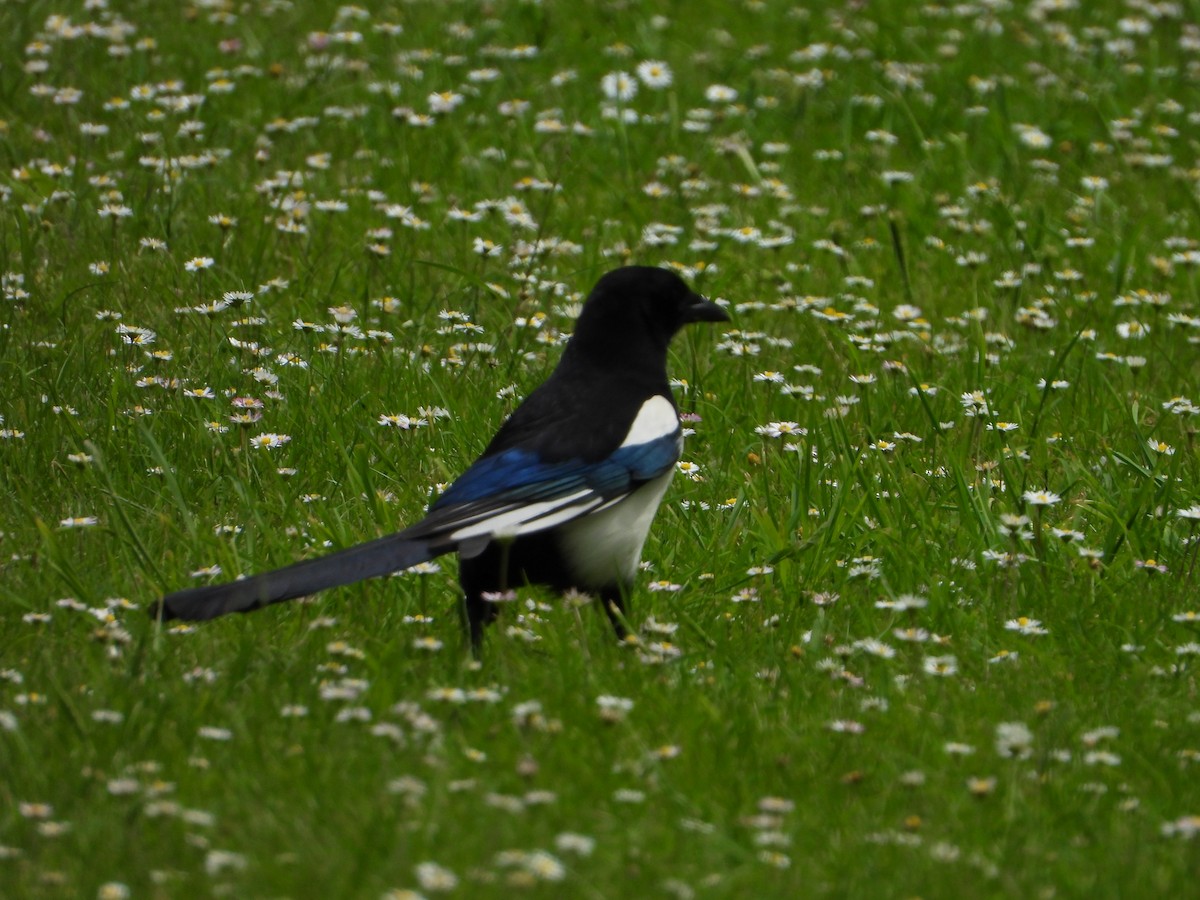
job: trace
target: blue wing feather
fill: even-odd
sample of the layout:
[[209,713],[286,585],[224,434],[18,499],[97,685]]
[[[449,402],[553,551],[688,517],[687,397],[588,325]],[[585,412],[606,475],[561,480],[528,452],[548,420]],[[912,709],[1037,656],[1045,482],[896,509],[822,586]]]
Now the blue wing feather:
[[634,482],[643,482],[651,480],[663,474],[673,466],[678,459],[682,448],[682,431],[677,431],[669,435],[643,443],[619,448],[609,459],[610,463],[623,467]]
[[644,443],[620,448],[607,459],[592,464],[573,460],[553,463],[542,462],[532,451],[513,449],[478,460],[438,498],[431,511],[456,505],[501,498],[505,501],[549,499],[571,493],[585,486],[603,495],[622,492],[636,483],[650,480],[662,474],[674,464],[679,454],[680,436],[678,432]]
[[424,533],[451,532],[468,523],[480,523],[493,514],[509,513],[522,505],[575,497],[582,514],[599,502],[608,501],[631,492],[638,486],[667,472],[678,459],[682,442],[681,431],[639,444],[621,447],[607,458],[598,462],[571,460],[549,463],[542,461],[534,451],[514,448],[479,459],[450,486],[432,506],[426,519],[415,528]]

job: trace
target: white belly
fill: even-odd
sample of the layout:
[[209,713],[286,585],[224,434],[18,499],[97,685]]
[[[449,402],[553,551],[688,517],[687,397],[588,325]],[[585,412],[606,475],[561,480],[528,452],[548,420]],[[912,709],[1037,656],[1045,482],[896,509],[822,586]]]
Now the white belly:
[[585,516],[559,527],[559,541],[564,555],[575,568],[573,575],[580,587],[596,589],[615,584],[629,585],[633,582],[652,520],[674,473],[673,467],[613,506]]

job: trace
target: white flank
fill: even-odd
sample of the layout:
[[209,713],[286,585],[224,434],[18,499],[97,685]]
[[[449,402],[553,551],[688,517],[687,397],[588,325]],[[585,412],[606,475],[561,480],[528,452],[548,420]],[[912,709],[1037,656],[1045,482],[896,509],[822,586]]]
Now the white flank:
[[559,531],[563,554],[577,567],[573,574],[582,587],[598,588],[614,584],[630,584],[634,579],[644,543],[653,519],[674,472],[674,466],[663,474],[641,486],[630,495],[565,525]]
[[643,403],[620,447],[625,447],[646,443],[672,434],[680,428],[678,415],[671,401],[662,395],[654,395]]

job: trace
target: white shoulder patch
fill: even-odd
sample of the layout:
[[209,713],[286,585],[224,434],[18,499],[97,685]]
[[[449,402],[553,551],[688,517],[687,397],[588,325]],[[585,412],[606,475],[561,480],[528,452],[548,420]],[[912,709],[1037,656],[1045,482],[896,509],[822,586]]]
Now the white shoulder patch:
[[643,403],[620,447],[643,444],[675,433],[680,427],[678,415],[671,401],[662,395],[654,395]]

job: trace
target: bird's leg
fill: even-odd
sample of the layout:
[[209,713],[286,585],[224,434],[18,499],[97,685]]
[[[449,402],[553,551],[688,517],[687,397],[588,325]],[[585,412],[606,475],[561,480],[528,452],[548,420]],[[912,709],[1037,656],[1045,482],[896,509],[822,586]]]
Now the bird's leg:
[[480,658],[484,632],[487,626],[497,618],[499,612],[498,603],[489,600],[483,595],[488,592],[469,590],[464,596],[460,607],[465,628],[470,641],[473,657]]
[[[460,582],[464,590],[463,600],[460,606],[461,615],[470,643],[473,656],[479,658],[481,654],[483,635],[486,627],[498,617],[499,612],[498,603],[486,597],[489,593],[502,594],[509,590],[509,575],[511,540],[493,540],[483,551],[484,555],[498,557],[495,570],[498,574],[497,582],[480,584],[476,579],[468,574],[467,559],[460,558]],[[474,553],[469,559],[478,558],[480,554]]]
[[469,639],[472,656],[476,659],[481,658],[483,636],[485,627],[496,615],[495,604],[489,603],[477,594],[464,595],[460,608],[466,631]]
[[498,549],[500,555],[498,567],[499,579],[499,592],[505,592],[510,589],[509,580],[510,551],[513,543],[511,539],[496,539],[494,542]]
[[625,599],[625,591],[621,586],[602,589],[601,594],[601,602],[607,616],[612,625],[618,641],[624,641],[628,635],[625,614],[626,610]]

